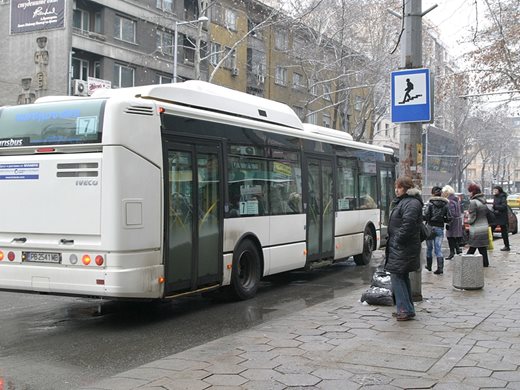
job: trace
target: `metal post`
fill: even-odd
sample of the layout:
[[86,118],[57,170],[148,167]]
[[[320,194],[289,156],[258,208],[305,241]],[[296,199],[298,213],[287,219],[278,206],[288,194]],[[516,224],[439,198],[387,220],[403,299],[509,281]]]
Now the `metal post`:
[[173,54],[173,82],[176,83],[177,81],[177,60],[178,40],[178,26],[179,22],[176,21],[175,24],[174,33]]
[[[404,15],[404,28],[403,41],[401,45],[401,52],[400,67],[404,69],[412,69],[422,67],[422,17],[434,7],[422,14],[422,0],[409,0],[405,2]],[[399,154],[400,174],[410,176],[413,180],[417,188],[422,191],[422,173],[418,164],[417,151],[417,146],[422,143],[422,123],[402,123],[400,129],[400,145]],[[412,296],[414,301],[422,301],[422,264],[424,264],[424,251],[421,250],[421,266],[419,270],[410,273]]]

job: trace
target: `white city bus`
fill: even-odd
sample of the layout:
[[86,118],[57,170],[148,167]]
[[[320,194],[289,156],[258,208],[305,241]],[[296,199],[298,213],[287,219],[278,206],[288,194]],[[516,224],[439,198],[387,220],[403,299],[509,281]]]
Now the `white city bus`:
[[395,162],[391,150],[355,142],[346,134],[314,126],[303,125],[293,111],[286,105],[198,81],[184,83],[98,91],[91,98],[45,97],[30,105],[0,108],[0,289],[18,291],[114,298],[167,298],[226,286],[240,299],[250,298],[256,293],[261,277],[295,269],[310,269],[353,256],[357,264],[367,264],[381,242],[381,229],[385,228],[393,187]]

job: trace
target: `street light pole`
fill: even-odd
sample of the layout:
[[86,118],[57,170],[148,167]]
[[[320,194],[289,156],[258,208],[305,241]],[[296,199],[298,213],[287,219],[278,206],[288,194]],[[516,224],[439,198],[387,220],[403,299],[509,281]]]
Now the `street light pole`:
[[182,21],[184,22],[175,21],[174,30],[173,54],[173,83],[177,83],[177,64],[178,38],[178,26],[183,25],[194,23],[199,23],[204,22],[209,20],[206,16],[202,16],[197,19],[198,20],[190,21]]

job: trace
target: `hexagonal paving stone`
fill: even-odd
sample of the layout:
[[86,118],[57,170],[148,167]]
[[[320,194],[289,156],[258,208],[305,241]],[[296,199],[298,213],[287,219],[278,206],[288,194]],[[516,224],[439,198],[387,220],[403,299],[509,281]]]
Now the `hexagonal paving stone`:
[[295,386],[314,386],[322,380],[315,376],[308,374],[282,374],[276,379],[280,382],[285,385],[294,387]]
[[206,367],[204,370],[212,374],[239,374],[247,369],[242,366],[240,366],[233,364],[222,363],[220,364],[216,364]]
[[165,378],[150,383],[141,389],[147,389],[145,388],[154,389],[177,390],[202,390],[207,389],[210,385],[201,381],[197,380],[187,379],[178,379]]
[[204,382],[208,383],[215,386],[239,386],[247,382],[247,379],[239,375],[228,375],[216,374],[208,377],[204,379]]
[[352,373],[345,370],[340,369],[328,368],[320,368],[316,370],[311,372],[311,374],[325,380],[339,380],[351,378],[353,375]]

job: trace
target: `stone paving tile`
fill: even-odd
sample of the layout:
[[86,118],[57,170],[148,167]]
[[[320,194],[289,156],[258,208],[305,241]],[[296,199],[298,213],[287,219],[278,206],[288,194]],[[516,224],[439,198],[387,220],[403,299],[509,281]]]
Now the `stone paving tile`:
[[467,378],[461,383],[478,386],[481,388],[505,388],[506,385],[507,387],[508,382],[506,381],[494,378],[484,378],[481,377],[477,378]]
[[346,370],[339,369],[333,368],[320,368],[316,370],[311,372],[311,374],[325,380],[345,380],[353,376],[354,375],[350,372]]
[[282,390],[286,388],[286,386],[278,382],[274,381],[249,381],[241,386],[242,389],[247,390]]
[[204,370],[211,374],[239,374],[247,369],[242,366],[239,366],[234,364],[226,363],[222,363],[221,361],[221,363],[208,366]]
[[204,379],[204,382],[214,386],[239,386],[247,382],[247,379],[239,375],[218,374],[214,374],[209,376]]
[[147,386],[140,388],[139,386],[139,390],[143,389],[150,390],[154,389],[167,390],[202,390],[206,389],[210,387],[210,385],[201,381],[196,380],[184,379],[177,379],[163,378],[156,381],[150,382]]
[[314,375],[306,374],[281,374],[277,379],[277,381],[288,386],[292,387],[299,386],[314,386],[322,380]]
[[391,382],[391,385],[404,389],[428,389],[432,388],[438,382],[432,379],[414,378],[400,378]]
[[494,378],[506,381],[513,381],[520,382],[520,371],[514,370],[516,371],[506,371],[494,372],[490,377]]
[[361,388],[361,387],[358,383],[342,380],[323,380],[317,384],[316,388],[323,390],[357,390]]

